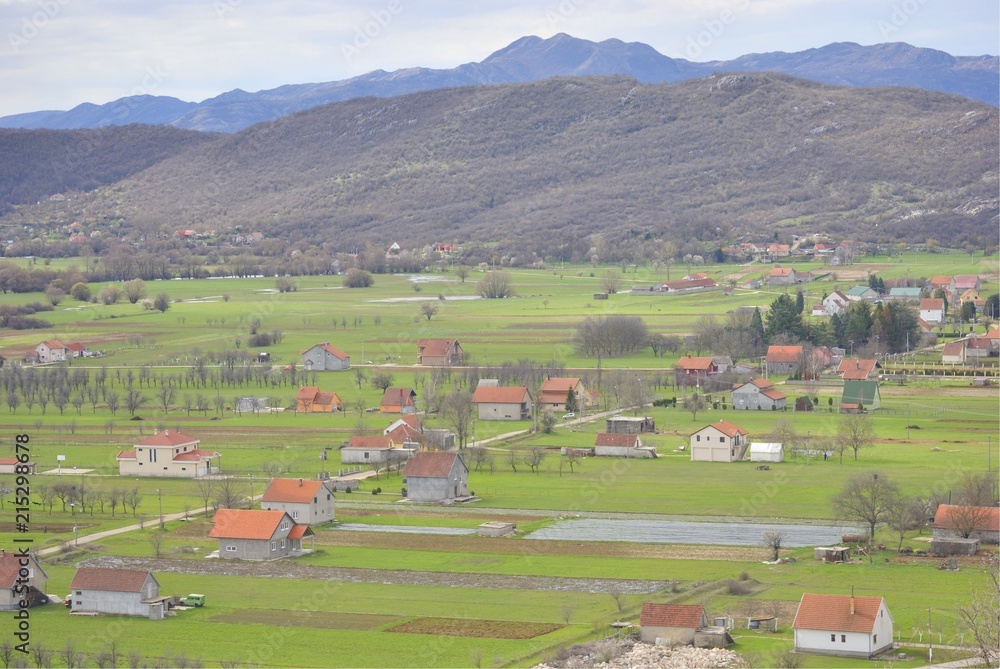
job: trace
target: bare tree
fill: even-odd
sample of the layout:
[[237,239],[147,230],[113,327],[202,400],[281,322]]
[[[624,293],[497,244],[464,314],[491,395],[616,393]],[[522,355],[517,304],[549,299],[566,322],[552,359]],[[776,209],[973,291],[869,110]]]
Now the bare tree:
[[574,449],[570,448],[571,449],[567,449],[566,453],[563,457],[563,461],[568,465],[572,473],[574,473],[574,467],[579,460],[578,452]]
[[624,601],[623,603],[624,592],[620,585],[614,583],[608,591],[608,593],[615,602],[618,613],[622,612]]
[[858,450],[869,448],[874,445],[875,432],[873,423],[867,414],[844,414],[840,420],[837,432],[837,440],[853,451],[855,460],[858,460]]
[[76,669],[83,666],[84,654],[76,650],[75,642],[72,638],[68,638],[64,647],[60,653],[60,658],[68,669]]
[[610,269],[603,273],[601,282],[604,292],[611,294],[616,294],[621,287],[622,279],[621,273],[614,269]]
[[443,416],[448,420],[450,426],[454,429],[460,448],[464,448],[467,442],[475,410],[475,406],[472,401],[472,394],[466,391],[456,390],[445,398],[441,408]]
[[998,484],[997,477],[991,472],[977,472],[965,471],[959,484],[956,496],[957,503],[965,506],[984,507],[996,506],[1000,501],[998,497]]
[[458,265],[455,270],[456,275],[460,280],[464,284],[469,275],[469,268],[463,265]]
[[562,607],[562,618],[565,624],[569,625],[572,618],[574,612],[574,608],[570,605],[567,604]]
[[764,546],[772,551],[772,561],[777,561],[780,556],[780,550],[785,539],[785,536],[782,532],[773,530],[763,532],[762,537],[762,543]]
[[959,617],[965,627],[971,634],[984,667],[996,667],[1000,662],[1000,571],[996,552],[991,552],[984,561],[983,567],[987,577],[986,586],[974,593],[970,602],[958,609]]
[[467,462],[470,468],[478,472],[481,471],[483,465],[486,464],[488,453],[485,447],[477,446],[472,446],[467,449],[464,458]]
[[125,406],[131,416],[134,416],[136,411],[148,400],[148,398],[135,389],[129,389],[125,397]]
[[850,477],[841,492],[834,499],[834,507],[840,517],[862,523],[867,526],[869,538],[873,540],[877,526],[889,520],[891,510],[899,493],[896,485],[878,472],[861,472]]
[[921,527],[925,522],[923,506],[918,499],[901,495],[893,499],[888,511],[887,524],[898,536],[897,554],[901,549],[906,532]]
[[963,538],[971,538],[985,527],[989,527],[989,520],[993,510],[993,507],[985,507],[961,505],[950,507],[948,518],[950,529]]
[[9,639],[5,638],[0,643],[0,663],[2,663],[5,669],[9,668],[15,652],[14,646]]
[[481,297],[489,299],[496,299],[513,297],[515,292],[509,272],[501,271],[488,271],[484,276],[477,284],[477,292]]
[[506,459],[507,463],[511,466],[514,473],[518,472],[516,468],[519,461],[518,454],[512,447],[506,451]]
[[111,411],[112,415],[115,415],[120,406],[118,393],[113,391],[107,391],[104,398],[109,410]]
[[707,408],[707,403],[704,398],[697,393],[693,393],[691,396],[685,399],[684,404],[685,409],[691,413],[694,421],[695,419],[696,421],[697,413]]
[[784,444],[785,452],[791,452],[795,447],[799,439],[799,434],[793,423],[788,419],[784,418],[775,422],[772,428],[770,438],[772,442]]
[[169,409],[174,400],[176,395],[176,391],[171,381],[160,378],[160,385],[157,393],[157,397],[160,407],[166,415],[169,411]]
[[156,533],[149,535],[148,540],[154,550],[156,558],[160,558],[162,553],[162,548],[164,539],[163,535]]
[[534,447],[526,453],[523,458],[524,462],[529,466],[532,471],[537,474],[541,464],[547,453],[542,449],[538,447]]
[[215,482],[215,504],[216,508],[226,508],[235,509],[246,508],[246,502],[248,491],[246,487],[246,483],[243,479],[233,476],[223,476]]
[[206,478],[195,479],[195,485],[196,493],[202,501],[202,508],[207,509],[215,491],[215,483],[213,479]]
[[132,279],[134,280],[125,281],[122,286],[122,291],[128,301],[133,305],[146,296],[146,289],[144,281],[141,279]]
[[123,503],[123,507],[128,506],[132,511],[132,518],[136,517],[137,508],[142,500],[142,496],[139,487],[137,486],[125,491],[122,499]]
[[54,655],[54,651],[46,647],[40,643],[36,643],[31,645],[31,650],[35,667],[39,669],[51,669]]
[[387,389],[393,385],[394,378],[392,374],[387,372],[378,372],[371,378],[371,384],[382,391],[384,393]]
[[438,305],[435,302],[427,301],[421,304],[419,309],[420,315],[424,316],[429,321],[438,313],[439,309]]

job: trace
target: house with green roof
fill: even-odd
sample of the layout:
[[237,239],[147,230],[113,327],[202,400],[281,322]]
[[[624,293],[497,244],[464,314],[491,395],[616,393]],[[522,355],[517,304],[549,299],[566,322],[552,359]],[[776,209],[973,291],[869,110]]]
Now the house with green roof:
[[877,381],[869,380],[845,380],[841,403],[841,408],[843,412],[846,408],[855,407],[856,409],[862,407],[867,410],[878,410],[881,406],[881,399]]

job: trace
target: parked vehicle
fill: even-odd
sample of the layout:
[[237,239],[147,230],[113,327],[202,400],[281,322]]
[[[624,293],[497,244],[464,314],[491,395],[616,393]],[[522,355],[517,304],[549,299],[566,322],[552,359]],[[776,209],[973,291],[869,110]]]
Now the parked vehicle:
[[184,606],[200,607],[205,605],[205,594],[190,594],[180,599],[180,604]]

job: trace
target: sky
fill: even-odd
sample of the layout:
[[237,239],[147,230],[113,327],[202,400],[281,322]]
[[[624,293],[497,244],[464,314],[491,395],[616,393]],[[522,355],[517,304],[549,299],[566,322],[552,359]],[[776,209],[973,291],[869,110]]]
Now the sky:
[[0,0],[0,115],[51,109],[69,109],[85,101],[100,104],[134,94],[171,96],[197,102],[236,88],[254,92],[292,83],[335,81],[378,69],[391,70],[416,66],[446,68],[479,60],[524,35],[549,37],[560,32],[595,41],[613,38],[647,43],[666,56],[697,61],[723,60],[754,52],[797,51],[845,41],[866,45],[898,41],[966,56],[997,55],[1000,50],[1000,2],[991,0],[323,0]]

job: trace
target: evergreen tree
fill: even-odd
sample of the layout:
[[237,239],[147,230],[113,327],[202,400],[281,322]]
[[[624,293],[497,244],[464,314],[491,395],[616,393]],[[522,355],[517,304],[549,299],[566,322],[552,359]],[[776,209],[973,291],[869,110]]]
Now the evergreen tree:
[[801,315],[804,310],[804,295],[801,289],[796,292],[796,296],[795,301],[797,311]]
[[761,314],[758,307],[755,307],[753,315],[750,323],[750,327],[756,339],[756,346],[763,347],[766,341],[764,325]]
[[1000,294],[995,293],[988,296],[986,299],[983,312],[986,317],[996,320],[1000,317]]
[[765,336],[769,343],[777,334],[785,334],[792,340],[802,340],[806,338],[806,333],[801,314],[798,310],[795,303],[789,295],[783,293],[771,303],[769,312],[766,319]]

